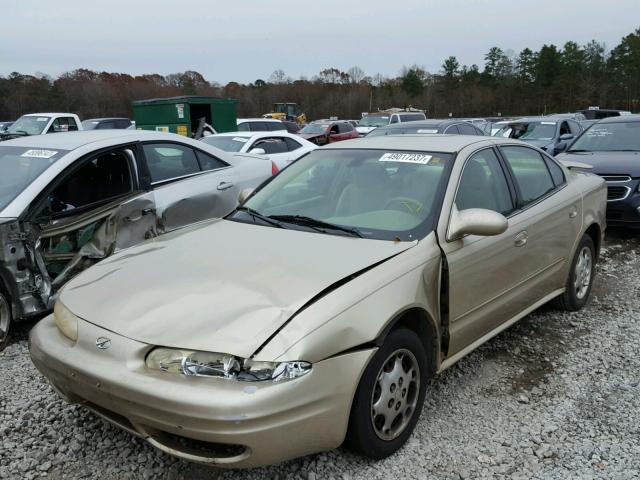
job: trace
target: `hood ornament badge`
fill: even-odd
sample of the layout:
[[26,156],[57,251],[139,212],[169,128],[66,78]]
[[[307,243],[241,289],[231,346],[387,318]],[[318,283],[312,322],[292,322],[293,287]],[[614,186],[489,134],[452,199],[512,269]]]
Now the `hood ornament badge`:
[[108,349],[111,345],[111,340],[105,337],[98,337],[95,343],[96,345],[99,349]]

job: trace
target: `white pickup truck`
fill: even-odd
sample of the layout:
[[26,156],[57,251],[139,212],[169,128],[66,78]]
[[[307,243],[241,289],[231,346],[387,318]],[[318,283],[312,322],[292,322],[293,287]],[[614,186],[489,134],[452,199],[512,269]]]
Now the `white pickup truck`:
[[28,114],[24,115],[17,120],[5,131],[0,134],[0,140],[6,140],[26,136],[62,132],[83,130],[82,124],[79,118],[76,114],[66,113],[36,113],[34,114]]

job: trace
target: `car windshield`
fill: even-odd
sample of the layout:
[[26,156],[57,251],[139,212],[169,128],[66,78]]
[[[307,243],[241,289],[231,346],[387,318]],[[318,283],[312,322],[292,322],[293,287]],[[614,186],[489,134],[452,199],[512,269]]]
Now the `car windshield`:
[[326,124],[316,124],[312,123],[307,125],[298,132],[298,133],[303,134],[322,134],[326,133],[330,125]]
[[[315,151],[290,165],[246,202],[231,218],[274,226],[270,221],[277,220],[283,228],[299,228],[333,234],[344,234],[344,228],[365,238],[410,241],[425,237],[432,229],[438,214],[438,206],[451,163],[451,154],[427,152],[361,149],[331,149]],[[328,224],[339,227],[329,228]]]
[[573,143],[568,151],[640,151],[640,122],[617,122],[615,123],[598,123],[591,126]]
[[358,126],[363,127],[377,127],[384,126],[389,124],[389,116],[373,115],[366,115],[359,121]]
[[26,147],[4,146],[0,146],[0,211],[2,210],[38,177],[57,160],[66,153],[66,151],[46,149],[37,149]]
[[228,136],[212,135],[212,136],[203,137],[202,141],[224,151],[231,152],[239,152],[245,145],[249,139],[248,137],[240,136]]
[[44,116],[23,116],[10,126],[7,131],[9,133],[13,133],[33,135],[37,135],[42,134],[46,126],[50,119],[50,117]]
[[556,122],[550,122],[540,121],[542,122],[513,123],[505,126],[494,135],[498,137],[511,138],[525,140],[550,140],[554,138],[556,130]]

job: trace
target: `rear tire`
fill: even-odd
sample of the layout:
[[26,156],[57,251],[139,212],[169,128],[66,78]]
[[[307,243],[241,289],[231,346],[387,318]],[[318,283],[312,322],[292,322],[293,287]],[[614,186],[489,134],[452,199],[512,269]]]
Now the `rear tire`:
[[364,456],[377,460],[389,456],[402,447],[411,434],[419,418],[424,400],[428,375],[428,360],[423,344],[414,332],[405,328],[401,328],[390,333],[381,348],[375,354],[366,368],[358,386],[352,406],[345,446]]
[[557,308],[568,311],[576,311],[581,309],[587,303],[592,287],[595,274],[596,257],[594,243],[590,236],[585,234],[582,238],[577,248],[570,268],[565,286],[565,292],[553,300],[552,304]]
[[10,332],[12,321],[12,315],[11,302],[9,297],[0,289],[0,351],[4,350],[4,348],[8,345]]

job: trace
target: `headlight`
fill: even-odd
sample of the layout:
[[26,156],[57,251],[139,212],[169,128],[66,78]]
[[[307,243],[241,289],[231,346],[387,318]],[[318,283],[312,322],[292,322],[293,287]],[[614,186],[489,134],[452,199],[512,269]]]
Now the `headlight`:
[[303,361],[283,362],[267,362],[244,359],[227,354],[164,348],[156,348],[147,355],[146,364],[148,368],[188,376],[212,377],[251,382],[260,381],[277,381],[288,380],[300,377],[308,373],[311,369],[311,364]]
[[54,309],[54,320],[56,325],[63,335],[76,342],[78,335],[78,317],[73,314],[59,299],[55,304]]

